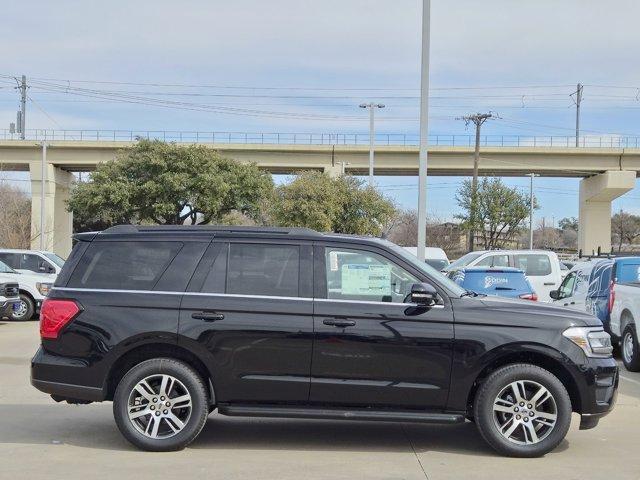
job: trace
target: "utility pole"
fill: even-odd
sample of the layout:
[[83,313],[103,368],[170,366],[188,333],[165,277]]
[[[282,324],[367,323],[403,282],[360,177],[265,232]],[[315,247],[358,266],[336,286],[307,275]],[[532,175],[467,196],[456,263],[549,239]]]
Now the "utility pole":
[[25,138],[26,112],[26,93],[27,87],[26,80],[26,76],[22,74],[21,81],[18,88],[21,94],[21,108],[18,113],[17,124],[19,128],[20,137],[23,141]]
[[580,82],[577,85],[576,97],[575,101],[576,105],[576,147],[579,147],[580,131],[580,116],[581,102],[583,94],[583,86]]
[[476,128],[474,159],[474,164],[472,182],[472,188],[471,209],[469,217],[473,228],[469,231],[468,243],[469,252],[474,250],[474,243],[475,225],[477,205],[477,189],[480,153],[480,149],[481,127],[488,119],[496,117],[493,113],[489,112],[490,113],[482,114],[478,113],[473,115],[459,117],[458,120],[464,120],[466,124],[473,123]]
[[[534,200],[534,196],[533,192],[534,184],[534,177],[538,175],[530,172],[530,200],[529,223],[529,249],[533,251],[533,222]],[[544,234],[544,228],[543,231]]]
[[370,142],[369,157],[369,186],[372,187],[374,186],[374,159],[375,137],[375,120],[374,111],[376,108],[379,109],[385,108],[385,104],[376,104],[371,102],[367,104],[366,103],[360,104],[360,108],[366,109],[368,108],[370,112],[370,129],[369,138]]
[[427,222],[427,204],[428,140],[429,80],[430,46],[430,22],[431,0],[423,0],[422,23],[421,62],[421,84],[420,107],[420,126],[419,171],[418,214],[418,235],[417,254],[418,258],[421,262],[425,262],[426,250]]

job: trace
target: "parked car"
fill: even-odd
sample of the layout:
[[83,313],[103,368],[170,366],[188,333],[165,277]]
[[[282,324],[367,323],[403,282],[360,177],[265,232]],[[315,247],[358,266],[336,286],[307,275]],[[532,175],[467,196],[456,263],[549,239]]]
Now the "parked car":
[[181,449],[195,439],[204,426],[208,414],[215,409],[222,415],[448,423],[474,421],[484,439],[497,451],[510,456],[530,457],[542,455],[558,446],[569,429],[572,411],[581,414],[580,429],[593,428],[614,406],[619,374],[608,336],[595,316],[546,304],[472,294],[393,243],[382,239],[318,233],[312,230],[246,227],[117,226],[100,233],[79,233],[72,252],[41,310],[41,345],[31,362],[31,383],[57,400],[72,403],[112,400],[116,424],[128,441],[144,450],[163,451]]
[[[425,247],[425,262],[429,265],[435,269],[439,271],[443,271],[450,263],[450,262],[446,253],[443,249],[435,247]],[[404,247],[407,251],[417,257],[417,247]]]
[[56,278],[48,274],[23,273],[17,271],[0,261],[0,282],[6,282],[17,283],[19,286],[19,302],[17,307],[15,307],[10,317],[13,320],[22,321],[31,319],[40,309],[42,302],[53,285],[53,280]]
[[19,287],[17,283],[0,283],[0,319],[10,317],[14,310],[14,306],[18,305],[19,301]]
[[448,273],[450,278],[464,289],[480,294],[501,296],[511,298],[516,298],[537,301],[538,297],[522,270],[509,267],[498,268],[484,267],[468,267]]
[[611,266],[611,281],[609,287],[610,329],[613,336],[620,339],[621,354],[624,365],[628,370],[636,372],[640,370],[640,342],[638,330],[638,323],[640,319],[640,257],[615,258]]
[[467,254],[455,261],[445,268],[446,272],[474,266],[483,267],[513,267],[524,271],[540,300],[546,302],[550,301],[549,293],[558,288],[562,280],[560,265],[557,255],[553,252],[542,250],[493,250],[489,251],[475,251]]
[[55,275],[59,274],[61,269],[64,264],[64,259],[52,252],[32,250],[4,249],[0,249],[0,261],[17,271],[25,273],[31,273]]

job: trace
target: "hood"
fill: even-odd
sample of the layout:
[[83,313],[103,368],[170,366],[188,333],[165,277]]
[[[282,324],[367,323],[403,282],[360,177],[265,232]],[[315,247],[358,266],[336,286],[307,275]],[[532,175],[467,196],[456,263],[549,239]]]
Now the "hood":
[[533,322],[547,322],[551,321],[556,322],[560,325],[564,324],[567,328],[573,326],[602,326],[601,321],[595,316],[589,313],[571,309],[547,303],[501,297],[488,296],[475,299],[486,307],[503,313],[510,313],[515,318]]

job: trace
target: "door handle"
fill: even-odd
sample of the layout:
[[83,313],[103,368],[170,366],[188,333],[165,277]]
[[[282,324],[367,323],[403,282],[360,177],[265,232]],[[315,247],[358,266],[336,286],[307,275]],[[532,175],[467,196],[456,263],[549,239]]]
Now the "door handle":
[[544,285],[547,286],[552,286],[556,284],[553,282],[545,282]]
[[213,312],[195,312],[190,316],[194,319],[203,320],[207,322],[219,321],[225,319],[224,314]]
[[323,322],[324,325],[340,327],[344,328],[347,327],[355,326],[356,322],[352,320],[338,319],[324,319]]

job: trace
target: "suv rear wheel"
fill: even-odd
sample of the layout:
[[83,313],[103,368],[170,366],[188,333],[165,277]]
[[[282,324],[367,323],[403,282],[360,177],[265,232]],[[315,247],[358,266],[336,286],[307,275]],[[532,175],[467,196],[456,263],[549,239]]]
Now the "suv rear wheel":
[[474,402],[474,414],[478,428],[483,438],[498,452],[505,455],[517,457],[535,457],[543,455],[556,448],[566,435],[570,425],[572,408],[568,393],[558,378],[546,370],[531,364],[513,364],[501,368],[492,373],[480,386]]
[[145,361],[135,366],[120,380],[114,396],[113,409],[117,426],[126,439],[139,448],[150,451],[170,451],[183,449],[196,438],[204,426],[209,412],[206,388],[200,376],[188,365],[175,359],[159,358]]
[[627,370],[635,372],[640,371],[640,347],[638,344],[635,327],[632,323],[626,326],[626,327],[622,336],[621,345],[621,350],[623,362]]

